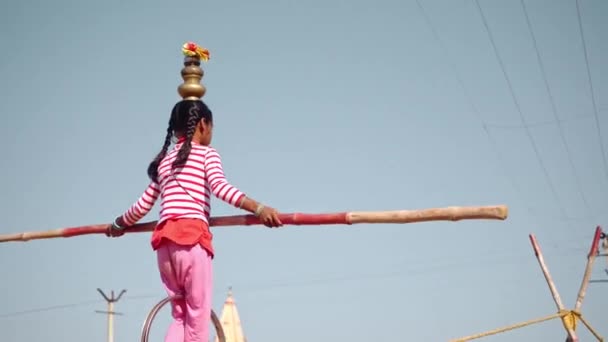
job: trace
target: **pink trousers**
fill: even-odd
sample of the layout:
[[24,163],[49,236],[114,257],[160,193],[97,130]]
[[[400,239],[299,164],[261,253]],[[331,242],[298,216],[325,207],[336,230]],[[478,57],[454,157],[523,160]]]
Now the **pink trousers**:
[[173,320],[165,336],[165,342],[209,342],[209,333],[212,293],[212,259],[205,249],[199,245],[189,246],[181,246],[166,240],[157,251],[158,266],[162,282],[169,296],[180,294],[184,297],[171,302]]

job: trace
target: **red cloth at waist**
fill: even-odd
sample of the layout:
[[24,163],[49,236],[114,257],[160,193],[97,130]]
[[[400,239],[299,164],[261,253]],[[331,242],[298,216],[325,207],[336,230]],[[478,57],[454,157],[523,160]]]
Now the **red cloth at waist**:
[[213,235],[212,234],[207,223],[201,219],[191,218],[179,218],[177,219],[170,219],[163,222],[156,227],[152,234],[151,243],[153,249],[156,250],[161,247],[161,246],[165,238],[177,244],[187,246],[191,246],[196,244],[200,244],[202,248],[206,249],[213,259],[214,253],[212,242]]

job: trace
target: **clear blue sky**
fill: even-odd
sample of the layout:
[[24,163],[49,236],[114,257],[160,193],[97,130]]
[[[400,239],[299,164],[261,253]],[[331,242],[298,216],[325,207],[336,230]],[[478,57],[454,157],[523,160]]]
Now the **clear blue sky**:
[[[228,179],[251,196],[285,212],[319,212],[409,209],[458,205],[508,204],[511,212],[508,221],[476,221],[328,227],[288,227],[278,232],[252,226],[214,229],[216,250],[213,308],[220,311],[228,286],[233,286],[248,341],[442,341],[553,313],[555,308],[528,241],[528,233],[536,233],[565,303],[573,307],[594,227],[607,224],[608,173],[603,163],[601,143],[608,149],[608,39],[608,1],[580,0],[582,22],[596,106],[592,100],[574,0],[526,1],[526,7],[555,107],[554,113],[520,1],[479,0],[511,88],[507,82],[474,0],[420,0],[424,13],[415,1],[179,1],[9,1],[0,4],[1,70],[0,143],[4,150],[0,179],[0,234],[109,222],[134,202],[147,185],[146,166],[162,145],[170,109],[177,100],[182,43],[191,39],[210,49],[212,59],[205,67],[206,100],[217,117],[214,144],[222,154]],[[99,236],[0,244],[2,341],[105,341],[105,316],[93,312],[106,307],[96,288],[129,291],[116,308],[125,315],[116,318],[116,341],[137,341],[145,314],[164,296],[147,233],[112,240]],[[489,338],[485,341],[562,341],[564,333],[558,320]],[[591,284],[583,310],[585,315],[606,336],[607,285]],[[165,309],[153,329],[154,340],[161,340],[170,313]],[[213,216],[241,213],[215,199]],[[15,312],[82,303],[88,304],[19,315]],[[606,260],[598,260],[593,278],[605,278]],[[144,221],[157,219],[158,207]],[[581,327],[582,341],[591,336]]]

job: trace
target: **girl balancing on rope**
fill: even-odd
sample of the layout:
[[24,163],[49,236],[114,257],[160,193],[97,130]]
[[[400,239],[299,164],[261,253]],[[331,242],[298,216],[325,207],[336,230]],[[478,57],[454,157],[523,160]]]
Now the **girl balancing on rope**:
[[[200,59],[209,60],[208,51],[188,42],[182,50],[186,56],[182,76],[185,82],[177,89],[184,100],[177,103],[172,110],[163,147],[160,152],[149,165],[147,172],[151,182],[139,199],[122,215],[115,219],[107,235],[114,237],[123,235],[126,229],[142,219],[151,209],[160,195],[161,199],[160,217],[151,239],[152,248],[156,251],[160,277],[169,296],[180,294],[183,299],[172,301],[172,315],[174,319],[165,337],[165,342],[207,342],[209,337],[209,322],[211,313],[212,261],[214,253],[209,225],[211,194],[231,205],[254,213],[267,228],[283,226],[276,210],[258,203],[230,184],[225,178],[219,153],[211,146],[213,123],[212,112],[200,98],[205,94],[205,88],[200,82],[204,72],[200,68]],[[173,137],[178,138],[175,147],[169,149]]]

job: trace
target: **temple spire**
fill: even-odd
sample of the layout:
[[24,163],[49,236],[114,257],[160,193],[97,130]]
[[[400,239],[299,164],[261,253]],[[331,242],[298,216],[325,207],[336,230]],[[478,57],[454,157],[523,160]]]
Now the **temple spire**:
[[[227,297],[224,303],[221,314],[220,319],[219,317],[226,338],[226,342],[245,342],[247,341],[244,335],[238,311],[234,300],[233,295],[232,287],[229,287]],[[219,342],[219,340],[216,336],[215,342]]]

